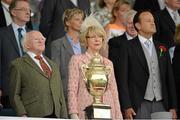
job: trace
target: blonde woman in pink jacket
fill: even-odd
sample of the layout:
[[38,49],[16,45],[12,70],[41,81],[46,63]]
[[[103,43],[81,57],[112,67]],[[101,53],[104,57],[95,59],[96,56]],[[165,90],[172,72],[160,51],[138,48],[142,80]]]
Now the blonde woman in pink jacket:
[[85,119],[86,117],[85,112],[84,110],[93,103],[93,97],[88,91],[86,87],[86,84],[84,80],[84,74],[81,68],[82,64],[89,64],[92,57],[96,54],[100,55],[101,61],[104,65],[110,66],[111,70],[108,76],[108,83],[107,88],[103,96],[102,95],[103,103],[111,106],[111,118],[114,119],[122,119],[122,115],[120,109],[120,105],[117,88],[116,81],[115,79],[113,65],[111,61],[104,57],[103,57],[99,54],[99,50],[100,50],[106,38],[106,34],[102,26],[97,23],[97,24],[94,23],[98,22],[91,16],[87,18],[82,26],[80,38],[81,43],[87,48],[87,49],[86,53],[72,56],[72,57],[69,64],[69,71],[68,92],[68,108],[70,116],[70,118],[75,119]]

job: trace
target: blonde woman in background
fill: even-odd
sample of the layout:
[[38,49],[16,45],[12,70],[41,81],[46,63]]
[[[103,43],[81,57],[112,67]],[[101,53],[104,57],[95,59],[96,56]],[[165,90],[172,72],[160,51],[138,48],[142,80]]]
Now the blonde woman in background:
[[125,31],[125,26],[123,25],[124,19],[123,15],[131,9],[130,3],[126,1],[122,0],[118,0],[114,5],[113,9],[112,10],[112,18],[110,23],[105,26],[105,30],[106,30],[108,36],[108,40],[114,37],[116,37],[122,35],[126,30]]

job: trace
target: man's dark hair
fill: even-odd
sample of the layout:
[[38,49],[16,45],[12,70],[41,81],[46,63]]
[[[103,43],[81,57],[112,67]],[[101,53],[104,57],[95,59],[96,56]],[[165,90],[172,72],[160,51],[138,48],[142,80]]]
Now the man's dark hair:
[[134,17],[133,22],[134,26],[137,32],[138,30],[135,25],[135,24],[140,22],[140,18],[139,18],[142,13],[146,12],[150,12],[152,15],[151,10],[147,9],[148,10],[142,10],[138,11]]

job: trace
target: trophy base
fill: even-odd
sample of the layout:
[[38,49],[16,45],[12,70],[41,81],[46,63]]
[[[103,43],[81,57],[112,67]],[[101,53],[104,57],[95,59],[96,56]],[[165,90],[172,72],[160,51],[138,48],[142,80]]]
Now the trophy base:
[[86,113],[87,118],[90,119],[100,119],[103,120],[101,119],[106,120],[110,120],[111,118],[111,109],[110,105],[98,104],[93,104],[90,106],[86,107],[85,111]]

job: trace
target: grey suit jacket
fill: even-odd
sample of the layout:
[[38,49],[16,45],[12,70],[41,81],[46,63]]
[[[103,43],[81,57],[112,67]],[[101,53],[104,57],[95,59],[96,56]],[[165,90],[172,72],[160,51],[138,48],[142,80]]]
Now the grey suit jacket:
[[[73,55],[74,55],[73,49],[66,36],[63,37],[52,42],[51,47],[51,59],[59,65],[61,77],[63,84],[65,98],[67,98],[67,92],[68,76],[68,68],[69,62],[72,56]],[[81,50],[83,54],[85,52],[85,48],[81,46]]]
[[67,118],[67,111],[63,93],[62,83],[60,79],[60,76],[59,71],[57,65],[47,58],[45,58],[51,67],[52,71],[52,75],[51,78],[47,78],[45,74],[38,66],[30,57],[30,56],[26,54],[26,55],[11,62],[10,71],[10,78],[9,91],[10,101],[12,106],[15,110],[17,114],[17,115],[21,115],[26,114],[31,117],[42,117],[50,115],[54,112],[57,118]]

